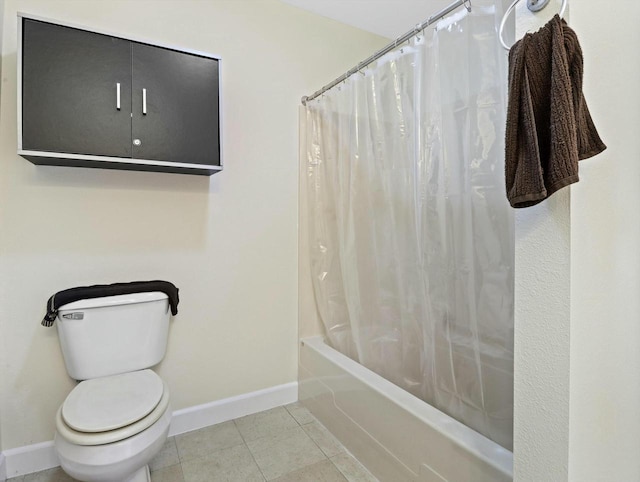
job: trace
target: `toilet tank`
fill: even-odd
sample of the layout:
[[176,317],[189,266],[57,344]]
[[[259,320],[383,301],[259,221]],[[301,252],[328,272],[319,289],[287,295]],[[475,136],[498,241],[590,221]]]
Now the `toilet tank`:
[[56,323],[61,347],[67,371],[71,377],[77,380],[89,379],[139,370],[154,366],[162,360],[166,351],[170,314],[168,296],[160,292],[145,292],[81,300],[64,305],[59,308]]

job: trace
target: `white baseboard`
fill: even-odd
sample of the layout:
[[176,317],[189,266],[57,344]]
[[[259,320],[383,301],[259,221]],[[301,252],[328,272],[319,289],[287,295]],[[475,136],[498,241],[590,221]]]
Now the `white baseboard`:
[[[202,428],[297,401],[298,397],[298,382],[293,382],[205,404],[178,410],[173,412],[169,436],[171,436]],[[54,447],[53,440],[32,445],[10,449],[0,453],[0,482],[4,481],[6,477],[14,477],[60,466]]]
[[9,478],[40,471],[59,466],[59,461],[55,451],[53,441],[48,441],[40,443],[7,450],[3,452],[6,459],[6,476]]
[[298,401],[298,382],[292,382],[287,384],[280,385],[257,391],[209,403],[174,411],[169,435],[171,436],[191,431],[276,407]]

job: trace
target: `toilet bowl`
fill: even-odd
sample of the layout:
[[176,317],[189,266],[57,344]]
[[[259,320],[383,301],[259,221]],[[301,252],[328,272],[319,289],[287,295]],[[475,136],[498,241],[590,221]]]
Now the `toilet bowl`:
[[63,470],[77,480],[91,482],[150,482],[148,463],[161,449],[167,439],[171,418],[168,387],[152,370],[139,371],[84,381],[74,388],[58,411],[56,417],[55,447]]
[[[150,482],[149,462],[162,448],[168,436],[171,419],[169,387],[151,368],[162,360],[166,352],[169,323],[169,302],[167,293],[153,291],[120,294],[73,301],[59,307],[55,320],[67,371],[79,383],[69,394],[57,412],[54,445],[63,470],[77,480],[88,482]],[[145,283],[135,283],[136,287],[144,288]],[[102,285],[89,290],[102,290]],[[149,282],[155,287],[159,282]]]

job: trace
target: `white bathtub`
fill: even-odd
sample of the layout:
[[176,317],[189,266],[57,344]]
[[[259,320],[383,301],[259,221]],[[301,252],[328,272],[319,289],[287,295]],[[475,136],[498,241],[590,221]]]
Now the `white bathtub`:
[[513,454],[507,450],[345,356],[329,346],[320,336],[301,339],[300,344],[299,399],[381,482],[417,481],[422,482],[500,482],[513,480]]

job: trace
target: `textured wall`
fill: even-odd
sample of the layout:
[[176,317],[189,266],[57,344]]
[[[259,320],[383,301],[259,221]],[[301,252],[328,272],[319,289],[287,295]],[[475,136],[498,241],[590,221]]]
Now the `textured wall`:
[[[635,24],[640,16],[640,4],[630,0],[616,2],[615,7],[595,0],[585,0],[572,3],[570,24],[578,34],[585,57],[585,94],[596,124],[608,148],[605,153],[580,163],[580,182],[572,187],[570,209],[568,192],[540,207],[548,213],[531,211],[518,215],[516,315],[516,423],[515,472],[517,481],[562,480],[599,482],[640,480],[640,410],[640,297],[640,219],[637,208],[640,204],[640,139],[636,132],[640,122],[640,58],[637,54],[640,36]],[[518,34],[538,28],[521,6],[518,16]]]
[[597,127],[608,148],[603,154],[580,164],[581,181],[573,188],[571,211],[571,423],[569,479],[574,482],[640,481],[640,137],[637,132],[640,125],[640,32],[637,25],[640,18],[640,1],[622,0],[610,3],[593,0],[581,0],[572,3],[571,26],[576,30],[584,52],[586,99]]
[[[570,189],[563,189],[541,204],[516,212],[515,325],[514,406],[514,480],[519,482],[566,481],[568,472],[569,410],[570,276]],[[528,11],[524,1],[516,9],[516,35],[519,39],[528,31],[534,31],[546,23],[559,10],[560,0],[554,0],[541,12],[535,15]]]
[[[153,1],[139,0],[7,0],[5,9],[0,128],[0,406],[3,450],[52,439],[55,411],[73,385],[64,368],[55,330],[39,326],[47,298],[54,292],[71,286],[163,277],[181,287],[180,313],[172,323],[167,357],[158,369],[171,387],[174,410],[296,380],[297,302],[297,194],[298,184],[297,139],[299,99],[342,72],[385,42],[380,38],[272,0]],[[48,167],[36,167],[16,154],[16,14],[17,10],[95,28],[220,55],[222,59],[222,116],[224,172],[209,178],[166,174]]]

